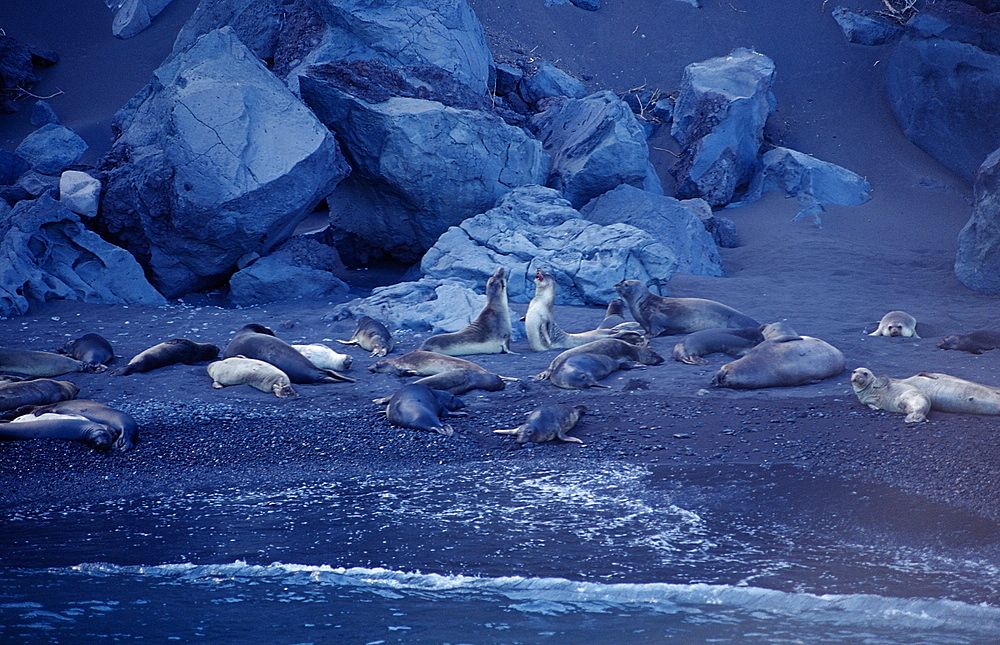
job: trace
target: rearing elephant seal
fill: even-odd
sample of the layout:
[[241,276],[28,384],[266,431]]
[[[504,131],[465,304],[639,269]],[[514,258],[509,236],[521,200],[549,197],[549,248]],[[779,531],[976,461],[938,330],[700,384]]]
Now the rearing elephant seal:
[[451,426],[443,423],[440,417],[466,406],[462,400],[447,392],[439,390],[433,390],[424,385],[410,384],[402,387],[389,398],[386,413],[389,423],[399,426],[417,429],[434,431],[449,437],[455,432]]
[[737,357],[744,355],[754,347],[766,339],[757,327],[749,327],[744,329],[709,329],[697,331],[688,335],[674,346],[672,355],[673,359],[686,364],[699,365],[709,363],[702,356],[718,352]]
[[23,406],[3,416],[3,418],[18,418],[25,421],[32,417],[37,417],[44,414],[54,414],[81,417],[110,428],[115,434],[114,447],[123,451],[129,451],[139,439],[138,425],[134,418],[127,413],[98,402],[82,399],[72,399],[44,405],[33,405]]
[[651,293],[644,284],[637,280],[623,280],[614,287],[627,303],[634,319],[640,323],[649,336],[683,334],[711,328],[725,328],[736,329],[759,326],[758,322],[733,308],[712,300],[696,298],[676,298],[664,297]]
[[976,383],[946,374],[922,372],[916,375],[903,379],[899,379],[900,383],[917,387],[931,399],[931,409],[942,411],[986,415],[1000,415],[1000,388]]
[[79,387],[70,381],[58,381],[47,379],[34,379],[30,380],[13,382],[0,384],[0,411],[12,410],[26,405],[42,405],[74,398],[79,392]]
[[292,383],[336,382],[340,381],[355,382],[355,380],[334,370],[320,368],[311,363],[308,359],[286,342],[276,337],[270,329],[261,325],[252,323],[244,326],[236,332],[223,354],[223,359],[240,356],[257,359],[272,364],[287,375]]
[[898,379],[883,376],[876,378],[870,370],[862,367],[854,370],[851,377],[852,387],[860,402],[873,409],[907,414],[903,422],[914,423],[925,421],[927,413],[932,407],[931,398],[916,386],[903,383]]
[[292,387],[288,376],[282,371],[270,363],[261,360],[237,356],[210,363],[206,369],[213,381],[211,386],[218,389],[228,386],[245,384],[267,393],[273,393],[279,398],[288,398],[298,396]]
[[547,369],[535,376],[535,380],[548,380],[558,387],[569,389],[575,389],[591,387],[609,387],[598,383],[599,380],[620,369],[629,369],[646,365],[655,365],[663,363],[664,358],[645,345],[635,345],[616,338],[605,338],[564,351],[554,358]]
[[392,349],[394,345],[394,340],[388,328],[383,324],[367,316],[362,316],[358,321],[356,329],[348,341],[340,340],[336,341],[343,344],[356,345],[370,352],[372,357],[378,356],[382,357],[387,355]]
[[114,357],[114,352],[109,342],[99,334],[89,333],[77,339],[67,341],[62,348],[58,350],[60,354],[65,354],[86,364],[89,371],[102,372],[107,369],[107,365]]
[[0,371],[17,373],[22,375],[46,378],[73,372],[87,371],[88,367],[82,362],[64,355],[50,352],[0,348]]
[[916,319],[911,315],[903,311],[895,310],[897,311],[891,311],[884,315],[880,321],[878,328],[873,332],[868,335],[872,336],[881,336],[896,337],[898,336],[920,338],[916,332]]
[[131,359],[126,365],[111,372],[112,375],[127,375],[137,372],[146,372],[163,367],[179,363],[189,364],[216,359],[220,350],[218,346],[210,343],[198,343],[185,338],[173,338],[142,351]]
[[512,331],[511,317],[508,305],[507,284],[505,270],[502,266],[497,268],[492,276],[487,280],[486,291],[487,303],[475,319],[468,326],[456,332],[435,335],[427,338],[419,349],[454,356],[474,354],[512,353],[509,347]]
[[496,434],[516,436],[516,443],[523,444],[528,442],[539,443],[559,439],[563,441],[584,444],[578,437],[571,437],[566,434],[574,427],[581,416],[587,411],[587,407],[583,405],[570,406],[566,405],[545,405],[537,408],[530,413],[524,423],[515,428],[493,430]]
[[741,358],[722,366],[710,381],[712,386],[745,389],[803,385],[835,376],[841,373],[845,366],[845,358],[839,350],[822,340],[807,336],[782,336],[766,340],[752,349]]
[[944,349],[951,349],[969,352],[975,354],[980,354],[987,351],[1000,348],[1000,332],[985,330],[978,330],[965,335],[949,335],[937,343],[937,347]]

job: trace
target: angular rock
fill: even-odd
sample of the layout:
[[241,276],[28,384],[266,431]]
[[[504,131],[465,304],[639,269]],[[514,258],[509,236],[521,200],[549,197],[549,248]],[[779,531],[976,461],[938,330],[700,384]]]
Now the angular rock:
[[36,200],[19,202],[0,222],[0,316],[26,313],[31,303],[57,299],[66,299],[105,304],[165,304],[165,300],[147,281],[140,266],[128,252],[110,244],[83,226],[78,216],[46,194]]
[[28,163],[15,154],[7,150],[0,149],[0,185],[12,185],[26,172],[30,169]]
[[497,199],[515,186],[544,182],[549,160],[538,141],[493,115],[479,111],[450,108],[438,102],[412,98],[392,97],[375,104],[350,95],[323,77],[321,67],[300,79],[303,99],[336,134],[356,171],[329,198],[332,225],[403,261],[415,261],[447,228],[493,206]]
[[475,291],[473,284],[454,278],[435,279],[423,278],[417,281],[405,282],[374,289],[371,296],[335,306],[322,320],[335,321],[351,317],[358,318],[366,315],[385,324],[391,329],[410,329],[419,331],[444,332],[456,331],[468,325],[479,314],[486,302],[486,297]]
[[88,147],[85,141],[71,129],[61,125],[49,124],[39,128],[24,138],[15,150],[16,154],[27,162],[35,170],[43,174],[54,175],[59,173],[80,159]]
[[351,287],[332,273],[344,269],[336,250],[315,240],[296,236],[281,245],[272,253],[255,261],[232,276],[229,283],[229,301],[239,307],[300,298],[309,298],[317,300],[328,300],[340,298],[348,292]]
[[546,185],[561,191],[575,208],[579,208],[592,199],[623,184],[642,187],[647,177],[649,166],[649,153],[644,130],[627,104],[610,91],[602,91],[582,99],[568,99],[555,104],[529,120],[529,128],[542,143],[544,150],[553,157]]
[[862,45],[873,46],[886,44],[897,41],[904,33],[904,27],[896,22],[892,22],[877,14],[867,11],[855,11],[843,6],[837,6],[831,14],[840,26],[849,42]]
[[586,96],[586,89],[581,82],[556,66],[545,61],[539,67],[535,74],[522,80],[519,87],[519,92],[524,101],[530,105],[535,105],[540,101],[547,98],[560,97],[579,99]]
[[31,169],[16,181],[16,186],[22,189],[31,197],[37,197],[46,193],[52,193],[54,198],[58,196],[59,177],[49,175],[45,175]]
[[976,173],[973,189],[974,195],[974,207],[972,217],[959,233],[955,267],[956,276],[968,289],[993,294],[1000,293],[1000,148],[988,156]]
[[704,200],[690,200],[683,202],[671,197],[653,194],[629,185],[622,185],[592,200],[579,213],[589,221],[606,226],[617,223],[628,224],[647,232],[671,253],[676,262],[676,272],[696,275],[719,276],[723,274],[721,260],[717,246],[698,213],[690,207],[688,202],[698,201],[705,205]]
[[114,13],[112,25],[112,32],[114,36],[124,39],[132,37],[149,27],[153,19],[158,15],[170,4],[171,0],[105,0]]
[[599,225],[582,218],[556,190],[542,186],[522,186],[511,191],[492,209],[449,229],[424,256],[420,266],[426,278],[458,278],[477,285],[483,285],[498,265],[508,269],[508,296],[512,302],[528,302],[534,293],[533,280],[536,267],[543,267],[554,275],[559,286],[557,302],[563,304],[587,304],[606,305],[615,295],[613,285],[620,280],[634,278],[653,285],[651,289],[660,290],[677,270],[678,263],[672,252],[647,232],[626,224]]
[[59,120],[54,110],[49,103],[43,100],[38,100],[33,105],[31,115],[29,121],[31,125],[38,127],[49,124],[59,124]]
[[59,201],[75,213],[87,218],[92,218],[97,215],[102,182],[82,171],[67,170],[62,173],[59,182]]
[[285,8],[281,0],[201,0],[191,17],[180,30],[173,46],[174,54],[187,49],[201,36],[215,29],[229,26],[242,43],[258,57],[262,59],[268,59],[274,56]]
[[676,194],[679,198],[702,197],[712,206],[724,205],[740,197],[756,173],[763,137],[764,124],[775,107],[775,100],[771,91],[775,70],[773,62],[767,57],[751,50],[740,48],[726,56],[688,65],[685,69],[675,103],[671,133],[682,147],[680,160],[671,171],[678,182]]
[[208,33],[187,50],[171,57],[155,72],[153,80],[116,115],[114,124],[118,135],[102,166],[108,174],[99,223],[145,264],[153,282],[170,298],[221,284],[235,271],[237,259],[250,253],[265,254],[292,235],[295,228],[350,170],[331,132],[226,28]]

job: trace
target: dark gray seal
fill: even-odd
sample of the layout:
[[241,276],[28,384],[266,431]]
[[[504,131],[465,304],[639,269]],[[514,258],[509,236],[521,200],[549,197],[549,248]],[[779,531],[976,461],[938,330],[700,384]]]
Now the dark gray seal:
[[12,410],[26,405],[42,405],[74,398],[79,392],[79,387],[68,381],[58,381],[47,379],[34,379],[0,384],[0,411]]
[[215,359],[218,355],[220,350],[218,346],[210,343],[198,343],[185,338],[174,338],[155,345],[141,352],[132,358],[126,365],[110,372],[114,375],[127,375],[137,372],[146,372],[178,363],[191,364]]
[[389,398],[386,413],[389,423],[398,426],[437,432],[450,437],[454,432],[453,428],[440,420],[450,412],[466,407],[463,401],[450,393],[440,390],[433,390],[424,385],[408,384],[397,391]]
[[62,348],[58,350],[60,354],[65,354],[87,365],[88,371],[101,372],[106,370],[108,365],[115,357],[114,352],[109,342],[99,334],[89,333],[77,339],[67,341]]
[[505,382],[503,378],[496,374],[490,372],[461,368],[443,372],[418,379],[413,383],[424,385],[432,389],[446,391],[454,395],[460,395],[472,390],[479,389],[487,391],[497,391],[505,389]]
[[664,358],[646,345],[635,345],[619,339],[609,338],[595,341],[564,351],[553,359],[548,368],[534,377],[535,380],[548,380],[558,387],[572,389],[595,387],[608,387],[597,382],[617,370],[660,364],[664,362]]
[[465,369],[486,372],[486,369],[468,360],[439,353],[420,350],[414,350],[394,358],[384,358],[370,365],[368,369],[374,373],[387,373],[399,376],[427,376],[457,369]]
[[724,328],[737,329],[760,326],[757,321],[731,307],[712,300],[697,298],[673,298],[659,296],[650,292],[643,283],[637,280],[623,280],[614,287],[627,303],[634,319],[639,322],[649,336],[684,334],[711,328]]
[[512,353],[509,346],[512,332],[511,318],[508,304],[507,283],[505,270],[502,266],[497,268],[486,284],[486,304],[474,320],[464,328],[455,332],[434,335],[426,339],[419,349],[454,356],[476,354]]
[[0,371],[9,372],[27,376],[46,378],[74,372],[87,371],[87,365],[82,362],[68,356],[50,352],[14,349],[0,348]]
[[759,343],[764,341],[764,337],[758,327],[750,327],[742,329],[709,329],[697,331],[688,335],[674,346],[672,354],[673,359],[686,364],[695,365],[708,364],[707,360],[701,357],[709,354],[721,352],[734,357],[742,356]]
[[4,415],[4,418],[18,418],[28,416],[39,416],[43,414],[57,414],[82,417],[112,429],[116,436],[114,443],[115,448],[124,451],[131,450],[139,440],[139,433],[138,424],[132,416],[125,412],[98,402],[84,399],[72,399],[44,405],[34,405],[24,406]]
[[626,322],[624,317],[625,305],[623,298],[614,298],[609,303],[606,310],[605,317],[597,329],[610,329]]
[[58,414],[44,414],[37,417],[29,416],[20,417],[13,421],[0,423],[0,440],[58,439],[76,441],[100,450],[110,449],[115,439],[115,433],[111,428],[80,416],[73,416]]
[[844,370],[845,358],[839,350],[822,340],[807,336],[780,336],[760,343],[741,358],[722,366],[710,381],[712,386],[746,389],[803,385],[836,376]]
[[348,341],[338,340],[337,342],[349,345],[356,345],[370,352],[372,357],[382,357],[387,355],[392,349],[394,345],[394,340],[388,328],[383,324],[367,316],[362,316],[358,321],[356,329]]
[[257,359],[271,364],[286,374],[292,383],[338,382],[339,381],[354,382],[355,380],[334,370],[317,367],[289,344],[275,336],[272,330],[258,324],[248,324],[238,330],[223,353],[223,359],[240,356]]
[[567,433],[574,427],[581,416],[587,411],[587,407],[583,405],[576,405],[572,406],[555,404],[540,406],[531,412],[524,423],[515,428],[493,430],[497,434],[515,436],[517,444],[523,444],[529,442],[538,443],[559,439],[566,442],[583,443],[579,438],[568,436]]
[[944,349],[956,350],[969,352],[974,354],[978,354],[995,349],[1000,348],[1000,332],[985,330],[977,330],[965,335],[949,335],[937,343],[937,347]]

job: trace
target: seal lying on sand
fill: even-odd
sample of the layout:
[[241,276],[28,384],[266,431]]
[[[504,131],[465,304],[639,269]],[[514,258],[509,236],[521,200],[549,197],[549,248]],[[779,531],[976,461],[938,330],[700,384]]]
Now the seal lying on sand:
[[870,336],[909,337],[919,338],[916,332],[916,319],[911,315],[903,311],[891,311],[884,315],[880,321],[878,328],[873,332],[869,334]]
[[475,354],[512,353],[509,347],[512,330],[507,291],[507,281],[504,267],[498,267],[487,281],[486,290],[487,303],[474,320],[464,328],[456,332],[434,335],[426,339],[419,349],[453,356]]
[[291,346],[298,351],[317,367],[322,368],[343,371],[350,369],[353,359],[350,355],[340,353],[321,343],[315,343],[311,344],[296,344]]
[[354,382],[355,380],[334,370],[317,367],[289,344],[275,336],[272,330],[258,324],[248,324],[238,330],[223,353],[223,359],[240,356],[258,359],[273,365],[286,374],[292,383],[329,383],[341,381]]
[[640,323],[649,336],[683,334],[711,328],[727,328],[736,329],[759,326],[758,322],[733,308],[715,301],[697,298],[676,298],[662,297],[652,293],[639,280],[625,280],[618,283],[614,287],[626,302],[634,319]]
[[583,443],[579,438],[568,436],[567,433],[574,427],[581,416],[587,411],[587,407],[582,405],[546,405],[538,407],[530,413],[524,423],[516,428],[494,430],[494,433],[504,435],[514,435],[518,444],[530,442],[539,443],[559,439],[566,442]]
[[386,413],[389,424],[417,429],[434,431],[450,437],[454,431],[451,426],[443,423],[440,418],[451,412],[465,407],[464,402],[450,393],[440,390],[433,390],[424,385],[412,383],[401,388],[389,398]]
[[807,336],[780,336],[762,342],[748,352],[743,357],[722,366],[710,381],[712,386],[745,389],[801,385],[818,381],[841,374],[845,366],[845,358],[839,350],[822,340]]
[[116,436],[114,447],[123,451],[129,451],[139,439],[138,424],[132,416],[125,412],[98,402],[84,399],[73,399],[44,405],[33,405],[23,406],[2,416],[6,418],[18,418],[35,417],[45,414],[57,414],[82,417],[112,429]]
[[69,381],[58,381],[47,379],[34,379],[0,384],[0,411],[13,410],[22,406],[47,404],[74,398],[79,392],[79,387]]
[[112,446],[115,436],[114,431],[106,426],[92,421],[83,417],[49,413],[36,416],[26,415],[9,422],[0,423],[0,440],[59,439],[77,441],[96,449],[107,450]]
[[870,370],[862,367],[854,370],[851,377],[852,387],[860,402],[873,409],[906,414],[904,421],[909,424],[925,421],[927,413],[932,407],[931,398],[916,386],[903,383],[898,379],[893,379],[885,376],[876,378]]
[[132,358],[126,365],[111,372],[112,375],[127,375],[137,372],[146,372],[163,367],[179,363],[189,364],[216,359],[220,350],[218,346],[210,343],[198,343],[185,338],[174,338],[155,345],[141,352]]
[[558,387],[570,389],[593,387],[609,387],[599,384],[599,380],[620,369],[629,369],[646,365],[655,365],[663,363],[664,358],[645,345],[635,345],[616,338],[605,338],[564,351],[554,358],[547,369],[535,376],[535,380],[548,380]]
[[944,349],[951,349],[969,352],[975,354],[980,354],[987,351],[1000,348],[1000,332],[985,330],[978,330],[965,335],[949,335],[937,343],[937,347]]
[[238,356],[211,363],[206,368],[209,375],[213,380],[212,387],[219,389],[233,385],[247,384],[263,392],[272,393],[281,398],[294,397],[298,395],[292,387],[288,376],[282,371],[270,363],[260,360]]
[[367,316],[362,316],[358,321],[356,329],[348,341],[340,340],[336,341],[343,344],[356,345],[370,352],[372,357],[379,356],[386,356],[392,349],[394,345],[394,339],[385,325]]
[[446,391],[454,395],[460,395],[475,389],[480,389],[488,391],[499,391],[505,388],[505,378],[490,372],[462,368],[450,370],[418,379],[413,383],[424,385],[432,389]]
[[87,371],[88,367],[85,363],[64,355],[50,352],[0,348],[0,371],[45,378],[73,372]]
[[686,364],[695,365],[708,364],[703,356],[718,352],[737,357],[742,356],[765,339],[758,327],[749,327],[744,329],[709,329],[697,331],[688,335],[674,346],[672,354],[673,359]]
[[398,357],[381,359],[368,367],[369,371],[376,373],[387,373],[399,376],[429,376],[456,369],[465,369],[486,372],[486,369],[468,360],[442,354],[420,350],[414,350]]
[[942,373],[923,372],[904,379],[898,379],[899,383],[915,386],[927,395],[931,402],[931,409],[940,411],[987,415],[1000,415],[1000,388],[977,383]]
[[67,341],[62,348],[58,350],[60,354],[65,354],[86,364],[89,371],[102,372],[107,369],[107,364],[114,359],[114,352],[109,342],[99,334],[93,333],[88,333],[78,339]]

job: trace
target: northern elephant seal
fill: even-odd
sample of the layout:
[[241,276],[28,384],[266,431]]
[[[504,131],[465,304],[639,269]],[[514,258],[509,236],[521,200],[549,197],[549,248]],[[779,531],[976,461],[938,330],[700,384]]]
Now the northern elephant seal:
[[1000,348],[1000,332],[985,330],[978,330],[965,335],[949,335],[937,343],[937,347],[944,349],[950,349],[969,352],[975,354],[980,354],[987,351]]
[[624,316],[624,312],[626,306],[622,298],[613,298],[609,303],[606,310],[605,316],[598,328],[601,329],[606,329],[615,327],[626,322]]
[[281,370],[270,363],[261,360],[240,356],[236,356],[213,362],[205,368],[213,381],[212,386],[218,389],[228,386],[245,384],[267,393],[272,393],[280,398],[288,398],[297,396],[287,375]]
[[0,371],[7,372],[13,372],[21,375],[46,378],[74,372],[87,371],[88,368],[86,364],[68,356],[50,352],[16,349],[0,348]]
[[442,422],[440,418],[451,412],[465,407],[464,402],[448,392],[430,389],[426,386],[411,383],[399,389],[389,398],[386,410],[387,420],[393,425],[436,432],[450,437],[454,431],[451,426]]
[[115,439],[115,433],[112,429],[83,417],[49,413],[38,416],[24,416],[9,422],[0,423],[0,440],[58,439],[76,441],[100,450],[110,449]]
[[755,327],[749,327],[742,329],[709,329],[697,331],[688,335],[674,346],[672,354],[673,359],[686,364],[695,365],[708,364],[707,360],[701,357],[710,354],[720,352],[731,356],[740,357],[765,339],[759,328]]
[[382,357],[387,355],[392,349],[394,345],[394,340],[388,328],[383,324],[367,316],[362,316],[358,321],[356,329],[348,341],[340,340],[336,341],[343,344],[356,345],[370,352],[372,357]]
[[624,280],[613,286],[628,305],[633,318],[640,323],[648,336],[683,334],[711,328],[732,328],[736,329],[760,326],[757,321],[731,307],[712,300],[697,298],[676,298],[664,297],[651,293],[644,284],[637,280]]
[[504,267],[498,267],[487,281],[486,290],[487,301],[484,307],[472,322],[464,328],[456,332],[434,335],[426,339],[419,349],[454,356],[476,354],[512,353],[509,346],[512,332],[511,318],[508,303],[506,272]]
[[711,380],[712,386],[742,389],[751,389],[802,385],[833,377],[841,373],[845,366],[845,358],[839,350],[826,342],[809,336],[779,336],[760,343],[740,358],[721,367]]
[[916,332],[916,319],[911,315],[903,311],[896,310],[888,312],[882,317],[876,330],[868,335],[873,336],[879,336],[896,337],[898,336],[920,338]]
[[413,383],[421,384],[433,389],[446,391],[454,395],[460,395],[472,390],[479,389],[490,391],[497,391],[505,389],[505,380],[498,375],[490,372],[463,368],[450,370],[418,379]]
[[884,376],[876,378],[874,374],[866,368],[861,367],[854,370],[851,377],[852,387],[860,402],[873,409],[906,414],[904,422],[915,423],[924,421],[932,405],[930,397],[916,386],[903,383],[899,380]]
[[99,334],[89,333],[79,338],[68,341],[58,351],[86,364],[89,371],[102,372],[107,369],[107,364],[114,359],[114,352],[109,342]]
[[524,423],[515,428],[493,430],[497,434],[515,436],[518,444],[530,442],[537,443],[559,439],[566,442],[583,443],[579,438],[566,435],[576,424],[581,416],[587,411],[587,407],[583,405],[556,405],[540,406],[531,412]]
[[922,372],[916,375],[898,380],[901,383],[917,387],[930,398],[932,410],[984,415],[1000,415],[1000,388],[977,383],[942,373]]
[[94,422],[111,428],[115,433],[114,447],[123,451],[128,451],[139,441],[139,435],[138,424],[132,416],[125,412],[98,402],[84,399],[72,399],[44,405],[35,405],[23,406],[7,414],[4,418],[14,417],[19,418],[38,416],[45,414],[58,414],[82,417]]
[[70,381],[58,381],[47,379],[34,379],[0,384],[0,411],[12,410],[27,405],[42,405],[74,398],[79,392],[79,387]]
[[399,376],[427,376],[457,369],[467,369],[485,372],[486,369],[468,360],[435,352],[431,352],[420,350],[415,350],[394,358],[384,358],[370,365],[368,369],[374,373],[387,373]]
[[298,351],[317,367],[339,371],[345,371],[351,368],[353,358],[349,355],[340,353],[321,343],[314,343],[310,344],[293,344],[292,347]]
[[190,364],[216,359],[220,351],[219,347],[210,343],[200,343],[184,338],[174,338],[155,345],[141,352],[132,358],[126,365],[110,372],[114,375],[127,375],[138,372],[146,372],[163,367],[179,363]]
[[619,339],[605,338],[564,351],[553,359],[547,369],[535,376],[535,380],[548,380],[558,387],[569,389],[575,389],[591,387],[609,387],[598,383],[601,379],[618,370],[661,364],[665,359],[646,345],[635,345]]
[[240,356],[257,359],[271,364],[286,374],[292,383],[328,383],[341,381],[354,382],[354,379],[342,374],[335,370],[319,368],[289,344],[275,336],[274,332],[262,325],[252,323],[239,328],[223,353],[222,358],[230,358]]

